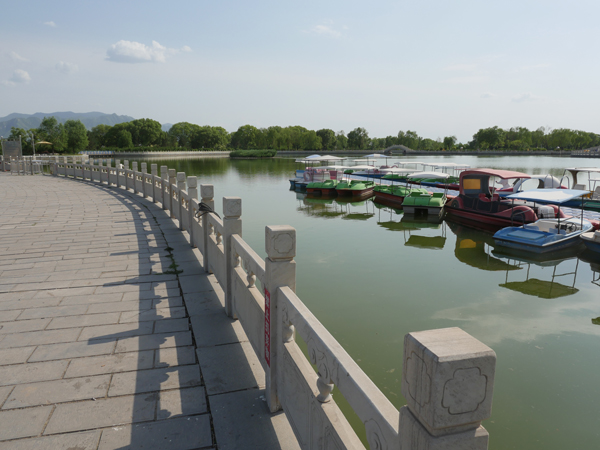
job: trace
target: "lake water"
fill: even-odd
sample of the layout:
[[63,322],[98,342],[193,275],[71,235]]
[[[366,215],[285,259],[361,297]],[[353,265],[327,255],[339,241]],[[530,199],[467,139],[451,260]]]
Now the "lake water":
[[[214,184],[217,213],[222,211],[222,196],[242,197],[243,238],[264,258],[264,230],[266,225],[291,225],[297,229],[297,294],[398,409],[405,403],[400,391],[404,334],[413,331],[458,326],[495,350],[498,356],[492,418],[483,423],[490,434],[490,449],[558,450],[598,448],[600,433],[598,406],[600,399],[600,326],[591,321],[600,315],[600,258],[590,262],[589,255],[542,263],[528,263],[498,254],[490,233],[471,230],[448,221],[438,224],[408,222],[401,213],[368,201],[348,204],[307,199],[290,189],[288,180],[298,166],[293,159],[253,160],[231,160],[225,158],[151,160],[199,177],[199,183]],[[560,178],[565,167],[600,166],[600,160],[533,156],[529,157],[417,156],[413,160],[463,163],[478,167],[518,170],[532,174],[550,173]],[[360,433],[360,423],[351,418]],[[338,394],[337,401],[346,409]]]

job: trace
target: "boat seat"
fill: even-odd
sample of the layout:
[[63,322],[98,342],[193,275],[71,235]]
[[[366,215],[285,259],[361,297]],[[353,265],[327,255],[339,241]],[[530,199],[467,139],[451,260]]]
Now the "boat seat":
[[597,187],[596,187],[592,195],[591,199],[594,200],[600,200],[600,186],[599,186]]
[[573,187],[574,190],[586,190],[586,186],[583,184],[575,184]]

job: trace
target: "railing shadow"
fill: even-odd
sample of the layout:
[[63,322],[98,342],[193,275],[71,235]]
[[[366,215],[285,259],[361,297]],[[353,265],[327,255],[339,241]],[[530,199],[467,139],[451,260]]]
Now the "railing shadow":
[[[125,422],[111,423],[112,428],[104,430],[102,440],[117,449],[160,448],[165,439],[170,439],[170,445],[178,441],[185,442],[188,448],[203,448],[217,445],[211,407],[211,400],[196,352],[197,348],[217,348],[239,342],[239,333],[235,328],[235,322],[226,316],[224,307],[215,291],[188,295],[184,294],[179,276],[187,276],[186,271],[204,278],[204,269],[189,244],[176,246],[177,256],[187,264],[182,274],[169,274],[162,282],[160,273],[169,272],[172,261],[167,252],[169,234],[182,233],[173,227],[165,233],[161,227],[161,222],[171,222],[168,211],[146,204],[129,191],[125,192],[112,186],[77,180],[100,189],[125,206],[132,216],[135,232],[117,234],[135,236],[138,249],[112,252],[110,256],[138,255],[139,274],[130,276],[124,281],[108,281],[103,287],[140,286],[130,291],[137,294],[138,309],[122,312],[118,327],[127,323],[136,323],[134,315],[138,314],[136,327],[122,331],[89,337],[88,345],[116,341],[115,354],[127,356],[137,352],[137,358],[128,371],[113,373],[107,399],[129,396],[131,416]],[[241,380],[253,380],[253,370],[242,351],[234,352],[229,355],[234,361],[222,361],[223,367],[212,367],[210,371],[233,371],[234,377]],[[260,436],[261,444],[248,443],[244,448],[280,448],[278,436],[270,421],[262,420],[258,428],[246,432]],[[189,328],[194,316],[203,317],[203,321],[218,321],[220,328],[217,336],[201,336],[207,342],[198,342]],[[159,245],[155,247],[146,246],[150,239],[156,239]],[[254,386],[258,398],[265,386]],[[266,403],[260,401],[263,412],[268,413]],[[231,429],[235,430],[237,425],[232,417]],[[125,315],[130,322],[122,322]],[[237,448],[220,445],[219,448]],[[142,254],[141,249],[149,249]],[[176,319],[172,321],[174,310]],[[229,394],[224,392],[215,396]]]

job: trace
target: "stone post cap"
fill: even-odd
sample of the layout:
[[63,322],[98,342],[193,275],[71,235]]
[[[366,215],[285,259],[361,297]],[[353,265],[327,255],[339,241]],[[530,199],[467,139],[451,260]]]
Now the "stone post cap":
[[158,165],[157,167],[157,164],[151,164],[151,169],[157,169]]
[[148,172],[147,171],[147,163],[143,162],[141,164],[141,171],[144,173]]
[[404,359],[401,392],[406,399],[408,408],[434,436],[467,428],[476,428],[481,421],[490,417],[491,411],[496,360],[496,355],[493,350],[461,329],[457,327],[409,333],[404,337]]
[[177,172],[176,177],[178,182],[185,182],[186,180],[186,176],[185,172]]
[[293,227],[286,225],[280,225],[278,226],[269,226],[265,227],[265,247],[268,257],[272,260],[292,260],[296,255],[296,231]]
[[241,198],[237,197],[223,197],[223,213],[225,218],[239,218],[242,213],[242,202]]
[[212,199],[214,196],[214,186],[212,185],[203,185],[205,184],[201,185],[201,198],[206,199]]
[[195,176],[188,176],[187,179],[187,184],[189,188],[196,188],[197,186],[197,177]]
[[132,166],[133,170],[137,171],[138,167],[138,164],[135,160],[133,163],[132,161]]
[[176,169],[168,169],[168,174],[170,178],[175,178],[176,176]]

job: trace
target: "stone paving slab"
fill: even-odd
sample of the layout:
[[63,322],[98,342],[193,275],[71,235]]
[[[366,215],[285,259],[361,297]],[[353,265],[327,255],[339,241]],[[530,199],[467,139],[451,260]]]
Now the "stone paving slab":
[[[187,233],[179,232],[177,223],[157,204],[125,190],[82,181],[44,176],[12,177],[0,172],[0,209],[11,214],[0,214],[0,450],[20,450],[44,448],[77,450],[158,448],[165,449],[233,448],[231,442],[245,443],[236,448],[294,448],[295,439],[283,414],[274,415],[256,410],[252,401],[264,385],[264,373],[239,324],[225,317],[223,293],[214,276],[203,271],[201,252],[190,247]],[[163,273],[171,265],[170,252],[183,272],[177,275]],[[265,437],[260,447],[253,447],[260,435]],[[213,417],[218,407],[218,421]]]
[[39,450],[43,449],[62,450],[96,450],[98,446],[101,434],[101,431],[94,431],[90,432],[75,433],[37,438],[18,440],[6,442],[0,442],[0,450]]
[[80,400],[105,397],[110,383],[110,375],[51,381],[38,383],[32,383],[16,386],[2,408],[2,410],[34,406],[61,403]]

